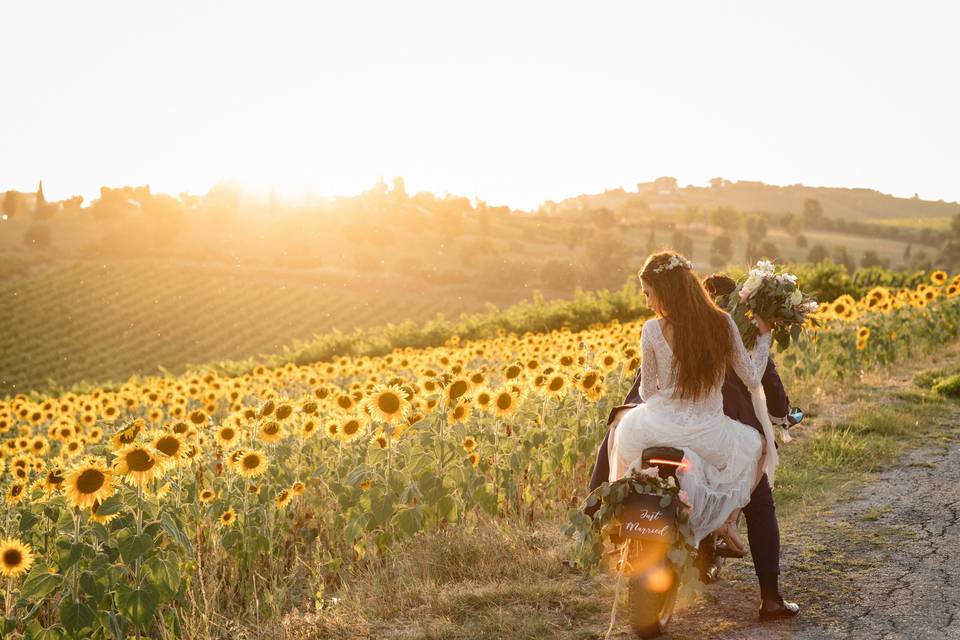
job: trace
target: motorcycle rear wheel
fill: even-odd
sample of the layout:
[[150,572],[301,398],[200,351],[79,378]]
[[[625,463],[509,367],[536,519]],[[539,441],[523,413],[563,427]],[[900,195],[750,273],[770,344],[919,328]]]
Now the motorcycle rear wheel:
[[679,579],[672,565],[668,560],[664,559],[660,566],[651,568],[651,570],[667,570],[672,578],[671,585],[666,591],[658,592],[651,590],[648,585],[648,572],[630,577],[628,584],[628,596],[630,623],[635,634],[642,639],[659,637],[665,630],[671,618],[676,602],[679,585]]

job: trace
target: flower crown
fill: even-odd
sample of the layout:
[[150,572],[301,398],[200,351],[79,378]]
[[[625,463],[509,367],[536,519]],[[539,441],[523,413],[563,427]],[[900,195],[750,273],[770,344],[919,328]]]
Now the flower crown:
[[673,255],[665,262],[651,269],[651,272],[657,274],[679,267],[689,269],[693,268],[691,262],[679,255]]

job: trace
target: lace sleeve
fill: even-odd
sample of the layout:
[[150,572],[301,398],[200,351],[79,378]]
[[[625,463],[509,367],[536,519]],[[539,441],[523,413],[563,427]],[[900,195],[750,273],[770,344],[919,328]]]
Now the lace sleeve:
[[643,401],[646,401],[658,391],[658,370],[655,351],[653,343],[654,337],[652,333],[655,330],[649,326],[649,322],[657,322],[656,318],[647,321],[644,325],[641,337],[641,375],[640,396]]
[[735,322],[731,316],[727,314],[733,346],[732,367],[748,389],[753,389],[760,385],[768,360],[772,336],[768,333],[757,338],[754,348],[748,351],[744,346],[742,338]]

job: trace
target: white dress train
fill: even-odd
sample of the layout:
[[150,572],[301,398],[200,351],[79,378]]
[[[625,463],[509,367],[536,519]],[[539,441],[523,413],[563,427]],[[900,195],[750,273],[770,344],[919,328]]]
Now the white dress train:
[[[745,506],[749,501],[762,448],[761,436],[755,429],[725,415],[720,384],[696,401],[674,398],[675,379],[672,373],[673,353],[663,334],[658,319],[652,318],[644,322],[641,339],[641,397],[644,402],[627,411],[614,431],[610,460],[610,481],[618,480],[639,466],[642,451],[649,446],[670,446],[683,449],[686,465],[678,469],[677,478],[691,505],[690,522],[695,544],[722,524],[734,509]],[[757,414],[763,426],[767,447],[765,470],[772,485],[777,461],[773,435],[760,382],[767,363],[771,341],[770,333],[760,336],[753,350],[747,351],[734,321],[727,313],[734,348],[731,366],[751,392],[754,407],[763,407]]]

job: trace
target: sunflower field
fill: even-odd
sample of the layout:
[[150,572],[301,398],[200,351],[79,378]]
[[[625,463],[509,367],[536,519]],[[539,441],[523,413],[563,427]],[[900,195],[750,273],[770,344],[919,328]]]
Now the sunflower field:
[[[483,517],[522,523],[557,515],[579,506],[609,409],[622,401],[639,365],[640,320],[605,322],[577,331],[501,333],[492,339],[462,341],[455,336],[439,346],[397,349],[383,356],[345,356],[303,365],[261,366],[237,377],[211,371],[131,381],[118,388],[48,397],[19,395],[0,402],[0,485],[4,501],[0,539],[0,579],[4,584],[2,637],[45,638],[214,637],[229,627],[231,617],[262,626],[294,606],[320,606],[358,565],[387,561],[393,550],[446,527],[470,527]],[[815,326],[777,356],[787,387],[809,380],[845,379],[873,366],[936,348],[960,335],[960,278],[935,271],[927,282],[910,289],[875,288],[858,300],[848,295],[821,305]]]

